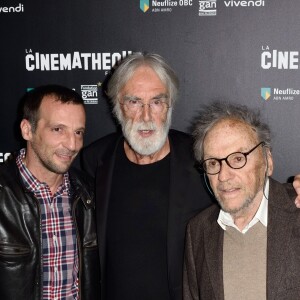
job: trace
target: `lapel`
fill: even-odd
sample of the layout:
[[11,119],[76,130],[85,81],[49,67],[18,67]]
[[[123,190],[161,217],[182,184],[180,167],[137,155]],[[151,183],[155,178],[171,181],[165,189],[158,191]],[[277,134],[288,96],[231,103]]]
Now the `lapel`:
[[[191,181],[191,176],[195,176],[193,172],[195,172],[193,163],[189,155],[189,144],[177,139],[176,132],[171,130],[169,135],[170,149],[170,180],[169,201],[167,233],[167,253],[168,273],[169,287],[172,295],[178,294],[178,290],[182,285],[182,273],[185,231],[188,219],[192,216],[188,215],[189,211],[187,211],[188,204],[190,201],[187,195],[187,191],[190,187],[189,184]],[[200,180],[198,184],[202,184]]]
[[120,141],[122,140],[122,136],[120,136],[110,144],[107,148],[107,150],[103,156],[103,158],[99,158],[97,162],[96,181],[96,204],[97,226],[97,231],[99,242],[99,250],[101,266],[101,270],[102,278],[104,278],[104,274],[106,258],[105,256],[106,242],[106,233],[107,217],[108,207],[111,189],[113,172],[115,161],[116,151]]
[[287,257],[288,246],[292,235],[292,229],[296,223],[297,214],[293,213],[297,209],[284,188],[281,184],[270,178],[270,190],[268,204],[268,214],[267,247],[267,299],[275,299],[276,294],[282,278],[286,274],[283,274],[282,269],[284,259]]
[[215,213],[211,216],[209,225],[205,227],[204,232],[204,249],[209,276],[210,280],[214,293],[215,298],[213,299],[220,300],[224,300],[223,271],[223,244],[224,232],[221,228],[217,222],[219,211],[219,207]]

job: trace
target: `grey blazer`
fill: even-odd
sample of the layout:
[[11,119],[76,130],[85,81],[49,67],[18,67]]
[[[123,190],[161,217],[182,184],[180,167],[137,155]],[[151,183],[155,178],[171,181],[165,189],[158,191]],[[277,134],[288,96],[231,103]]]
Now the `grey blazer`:
[[[293,300],[300,299],[300,209],[297,209],[293,201],[296,195],[292,185],[283,185],[270,178],[270,188],[268,204],[267,250],[267,299]],[[219,300],[224,300],[223,273],[223,231],[217,222],[218,215],[220,209],[217,205],[213,205],[192,219],[188,224],[185,249],[184,270],[184,281],[183,285],[184,293],[184,300],[210,300],[214,299]]]

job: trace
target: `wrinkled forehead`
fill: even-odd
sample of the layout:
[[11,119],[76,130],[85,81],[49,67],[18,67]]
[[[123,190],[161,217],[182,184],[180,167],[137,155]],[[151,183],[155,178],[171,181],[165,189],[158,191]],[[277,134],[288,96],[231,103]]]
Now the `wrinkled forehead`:
[[151,68],[147,66],[142,66],[138,68],[137,68],[132,75],[124,84],[120,90],[121,94],[127,94],[127,93],[131,94],[135,93],[148,92],[152,91],[155,92],[155,90],[162,90],[167,91],[167,87],[165,83],[164,83],[156,72]]
[[221,147],[224,145],[234,145],[238,149],[248,145],[251,145],[258,142],[258,136],[256,130],[251,126],[247,123],[239,119],[227,118],[228,119],[223,119],[214,124],[206,134],[204,140],[204,150],[208,148],[212,148]]
[[231,133],[229,134],[237,135],[242,134],[247,139],[256,139],[258,138],[256,130],[249,124],[241,120],[232,118],[225,118],[215,123],[208,132],[206,136],[217,133],[224,134]]

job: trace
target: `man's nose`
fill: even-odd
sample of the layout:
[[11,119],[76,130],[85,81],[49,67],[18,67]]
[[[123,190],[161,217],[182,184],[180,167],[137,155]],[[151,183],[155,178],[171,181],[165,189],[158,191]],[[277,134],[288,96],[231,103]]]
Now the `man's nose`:
[[225,160],[224,160],[220,162],[220,172],[218,174],[218,178],[220,182],[226,181],[231,178],[234,170],[227,164]]
[[147,104],[143,104],[143,106],[141,108],[142,112],[141,110],[141,116],[143,120],[143,121],[147,122],[147,121],[151,120],[151,108],[149,103],[145,103]]
[[66,137],[64,142],[64,146],[68,149],[73,151],[76,150],[77,142],[76,138],[75,133],[71,132],[72,133],[68,133]]

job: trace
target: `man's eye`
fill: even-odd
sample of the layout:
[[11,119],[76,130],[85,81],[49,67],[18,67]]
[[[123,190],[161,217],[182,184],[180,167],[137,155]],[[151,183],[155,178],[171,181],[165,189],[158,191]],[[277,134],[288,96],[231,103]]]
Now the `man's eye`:
[[234,162],[238,163],[244,160],[244,157],[240,155],[237,155],[233,157],[232,160]]
[[128,100],[128,104],[132,106],[138,105],[139,103],[139,101],[137,100]]
[[62,129],[58,127],[56,127],[51,130],[55,132],[60,132]]
[[156,106],[160,106],[162,103],[163,102],[159,99],[152,101],[152,103],[151,104]]
[[218,161],[212,160],[210,161],[209,161],[208,165],[212,167],[215,166],[216,166],[217,162]]
[[206,167],[212,169],[216,168],[218,165],[218,161],[214,160],[210,160],[206,162]]
[[81,136],[85,135],[84,134],[84,131],[82,131],[78,130],[80,131],[75,131],[75,134]]

